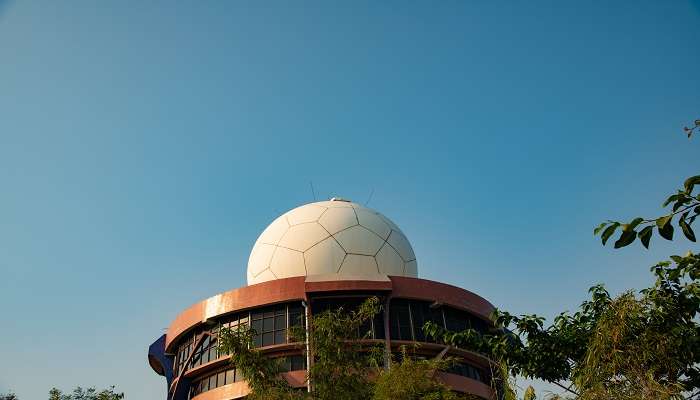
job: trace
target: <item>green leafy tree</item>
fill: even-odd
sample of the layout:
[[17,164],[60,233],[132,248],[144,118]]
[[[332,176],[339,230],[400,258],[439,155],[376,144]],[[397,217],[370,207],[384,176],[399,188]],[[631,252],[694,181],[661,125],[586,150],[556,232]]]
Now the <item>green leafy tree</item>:
[[[384,351],[383,346],[363,344],[358,340],[368,338],[370,333],[361,331],[362,326],[368,323],[381,309],[378,298],[372,297],[361,304],[357,310],[346,310],[342,308],[327,311],[311,319],[308,337],[313,362],[309,369],[309,377],[315,398],[322,400],[346,400],[371,398],[372,388],[370,376],[379,372],[383,361]],[[302,340],[304,335],[296,335]]]
[[613,299],[601,284],[590,288],[591,299],[583,303],[575,313],[563,313],[557,316],[551,325],[545,325],[543,318],[534,315],[514,316],[506,312],[496,312],[497,329],[483,335],[473,330],[458,332],[448,332],[435,325],[426,326],[427,333],[453,345],[481,352],[494,359],[503,361],[513,374],[543,380],[557,385],[577,399],[688,399],[700,396],[700,326],[697,321],[700,308],[700,256],[688,252],[684,257],[676,256],[651,268],[656,280],[654,285],[637,293],[627,292]]
[[[562,312],[547,326],[543,317],[535,315],[516,316],[498,309],[494,314],[495,328],[483,334],[471,329],[461,332],[449,332],[432,323],[425,326],[426,333],[447,343],[482,353],[495,360],[499,360],[511,374],[547,381],[560,387],[572,398],[581,400],[598,399],[700,399],[700,323],[700,256],[689,252],[684,256],[675,256],[652,267],[651,271],[656,279],[654,285],[637,293],[629,291],[613,299],[601,284],[589,289],[591,298],[583,303],[575,313]],[[667,240],[673,240],[674,218],[687,239],[695,242],[696,238],[691,226],[700,212],[700,195],[696,190],[700,183],[700,175],[685,179],[683,188],[668,197],[662,207],[671,207],[667,214],[657,218],[646,219],[639,217],[625,224],[614,221],[603,222],[593,232],[600,235],[603,245],[618,231],[615,248],[627,246],[639,238],[643,246],[648,248],[651,237],[655,232]],[[525,397],[534,396],[534,392],[528,390]]]
[[18,400],[18,398],[14,393],[10,392],[5,394],[0,394],[0,400]]
[[280,376],[281,370],[280,363],[276,360],[269,359],[259,351],[255,350],[253,341],[254,331],[250,329],[238,328],[240,329],[222,329],[219,335],[219,350],[226,354],[231,354],[231,361],[243,376],[251,391],[248,398],[252,400],[264,399],[281,400],[304,399],[305,395],[296,391]]
[[413,359],[404,346],[400,360],[392,360],[392,368],[385,370],[381,370],[375,382],[372,400],[393,400],[397,399],[410,400],[449,400],[466,399],[467,397],[458,395],[443,384],[435,379],[435,374],[439,371],[448,369],[454,362],[452,358],[440,359]]
[[311,392],[301,391],[290,387],[280,375],[280,363],[265,356],[253,346],[252,338],[254,333],[250,329],[222,330],[219,337],[220,349],[231,355],[231,362],[239,369],[251,388],[250,399],[299,400],[303,399],[326,400],[359,400],[376,399],[411,400],[415,399],[434,400],[449,400],[465,398],[453,393],[435,379],[435,372],[448,366],[451,360],[414,360],[409,356],[393,363],[390,371],[383,368],[385,356],[383,345],[375,344],[361,340],[370,337],[362,329],[381,309],[378,298],[374,297],[364,302],[355,310],[336,309],[326,311],[315,316],[309,322],[308,333],[301,326],[291,332],[291,336],[300,343],[308,342],[313,361],[308,372],[308,380],[312,386]]
[[627,223],[609,220],[602,223],[593,230],[595,235],[600,234],[603,246],[618,230],[620,234],[614,244],[615,248],[625,247],[632,243],[638,238],[644,247],[648,248],[654,232],[666,240],[673,240],[674,232],[673,222],[675,217],[678,225],[687,239],[696,242],[696,236],[692,228],[692,224],[700,214],[700,191],[695,190],[700,184],[700,174],[686,179],[682,189],[678,189],[676,193],[669,195],[663,204],[663,208],[670,207],[668,214],[653,218],[636,217]]
[[65,394],[60,390],[56,388],[52,388],[49,392],[49,400],[119,400],[124,399],[124,393],[117,393],[114,386],[100,391],[93,387],[85,388],[78,386],[73,391],[71,394]]

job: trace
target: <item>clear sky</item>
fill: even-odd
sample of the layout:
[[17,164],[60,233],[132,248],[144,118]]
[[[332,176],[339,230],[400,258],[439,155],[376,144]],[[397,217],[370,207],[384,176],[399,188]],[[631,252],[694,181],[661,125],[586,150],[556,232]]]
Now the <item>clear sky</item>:
[[700,1],[487,2],[483,1],[400,2],[284,2],[0,1],[0,392],[13,390],[24,400],[45,398],[50,387],[115,385],[131,399],[163,399],[166,382],[147,367],[146,350],[182,308],[216,293],[244,285],[248,251],[263,228],[280,213],[312,199],[310,180],[321,198],[338,195],[363,203],[374,189],[369,205],[390,217],[405,231],[417,254],[420,276],[462,286],[513,312],[551,314],[578,306],[590,285],[604,281],[613,292],[649,285],[648,266],[667,255],[692,249],[690,242],[654,243],[652,252],[635,245],[619,251],[601,247],[591,230],[601,220],[658,214],[663,198],[681,184],[684,177],[700,172],[700,138],[686,140],[681,128],[700,116]]

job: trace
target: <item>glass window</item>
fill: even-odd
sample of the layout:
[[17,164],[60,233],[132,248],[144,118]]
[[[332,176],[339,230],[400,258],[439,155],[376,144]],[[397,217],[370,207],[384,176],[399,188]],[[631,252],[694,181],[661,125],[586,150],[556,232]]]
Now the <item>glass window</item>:
[[411,320],[409,302],[405,300],[394,300],[390,306],[391,338],[398,340],[413,340],[411,325]]
[[[331,310],[336,311],[341,308],[345,311],[351,312],[355,310],[367,299],[363,297],[332,297],[328,298],[320,298],[313,301],[311,309],[312,314],[319,314]],[[358,328],[357,336],[379,339],[384,338],[383,311],[380,311],[373,320],[368,321]]]
[[225,372],[225,383],[228,384],[235,382],[235,369],[230,369],[226,371]]
[[306,368],[306,357],[302,355],[291,356],[291,370],[294,371],[301,370],[305,370]]
[[286,342],[285,338],[286,334],[286,330],[279,330],[274,332],[275,336],[274,341],[276,344],[284,343]]
[[[192,331],[184,337],[176,352],[173,362],[173,370],[178,376],[183,370],[187,370],[218,359],[225,355],[218,350],[218,342],[216,337],[222,328],[235,329],[250,325],[256,333],[253,338],[254,344],[257,347],[286,343],[288,339],[287,330],[289,326],[304,324],[304,308],[299,301],[294,303],[285,304],[228,315],[206,330],[200,328]],[[214,336],[205,335],[195,349],[194,346],[203,332],[210,333]],[[185,363],[192,353],[190,364]]]
[[274,329],[274,323],[273,316],[267,316],[263,319],[263,323],[262,332],[266,332],[270,331]]
[[272,332],[265,332],[264,334],[263,332],[262,342],[262,346],[266,346],[273,345],[274,343],[274,336]]
[[461,331],[465,330],[468,326],[467,322],[468,320],[467,313],[462,312],[462,311],[447,307],[444,311],[445,315],[445,319],[446,329],[452,331]]
[[306,360],[305,356],[301,355],[292,355],[294,356],[283,357],[279,359],[279,365],[282,372],[287,372],[291,371],[304,370],[306,369]]
[[255,331],[256,334],[261,334],[263,330],[262,319],[253,319],[251,327],[251,329]]
[[289,326],[300,326],[304,324],[304,307],[297,305],[289,305]]
[[275,323],[274,321],[275,327],[275,329],[286,329],[286,315],[277,315],[275,318]]
[[[430,302],[399,299],[393,299],[390,306],[390,320],[391,338],[398,340],[410,340],[434,342],[434,338],[427,338],[424,333],[423,328],[427,322],[432,322],[451,331],[462,331],[468,328],[472,328],[482,333],[488,330],[488,323],[480,318],[465,311],[449,307],[432,307]],[[379,324],[375,321],[375,331],[379,331]]]
[[381,312],[375,316],[373,323],[373,335],[374,339],[385,339],[384,319],[384,315],[383,311]]
[[439,308],[431,308],[429,302],[419,302],[411,302],[411,309],[414,326],[414,333],[417,341],[427,341],[434,342],[434,338],[426,338],[423,328],[427,322],[432,322],[443,326],[443,319],[442,310]]
[[448,370],[448,372],[480,381],[485,382],[485,378],[480,368],[474,366],[466,362],[462,362],[454,365]]

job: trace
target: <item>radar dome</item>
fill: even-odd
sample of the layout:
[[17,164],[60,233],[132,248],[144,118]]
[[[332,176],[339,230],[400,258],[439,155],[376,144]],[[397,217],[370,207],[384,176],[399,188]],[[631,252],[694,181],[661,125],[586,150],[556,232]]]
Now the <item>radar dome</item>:
[[255,243],[248,260],[247,279],[249,285],[286,277],[331,275],[329,279],[369,279],[382,275],[417,277],[417,263],[412,247],[403,232],[388,218],[376,211],[341,198],[334,198],[329,201],[316,202],[300,206],[287,212],[276,219],[264,230]]

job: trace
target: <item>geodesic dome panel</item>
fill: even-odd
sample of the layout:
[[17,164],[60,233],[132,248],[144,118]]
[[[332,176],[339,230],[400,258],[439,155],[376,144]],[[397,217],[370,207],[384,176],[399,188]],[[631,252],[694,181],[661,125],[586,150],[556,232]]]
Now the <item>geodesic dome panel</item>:
[[247,275],[248,285],[287,277],[336,274],[341,280],[344,275],[355,279],[374,276],[378,274],[417,277],[417,263],[412,247],[404,234],[391,220],[374,210],[342,199],[334,199],[300,206],[275,219],[260,235],[252,249],[248,264]]

